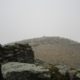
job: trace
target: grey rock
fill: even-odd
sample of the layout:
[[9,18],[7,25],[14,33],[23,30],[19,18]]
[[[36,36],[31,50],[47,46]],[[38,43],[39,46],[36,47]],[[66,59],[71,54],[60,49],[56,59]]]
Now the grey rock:
[[29,47],[29,44],[13,44],[15,45],[10,45],[0,46],[0,61],[1,65],[3,62],[3,64],[9,62],[18,62],[29,63],[33,63],[34,61],[34,53],[30,45]]
[[50,78],[49,69],[44,68],[46,67],[40,66],[36,66],[35,64],[21,63],[16,62],[13,62],[5,64],[2,66],[2,71],[3,75],[6,80],[50,80]]

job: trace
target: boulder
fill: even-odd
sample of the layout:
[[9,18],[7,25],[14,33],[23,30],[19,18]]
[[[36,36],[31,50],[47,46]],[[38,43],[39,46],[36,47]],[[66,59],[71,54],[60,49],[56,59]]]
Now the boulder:
[[2,65],[2,69],[3,77],[7,80],[50,80],[50,78],[49,69],[46,68],[42,66],[37,66],[34,64],[24,63],[12,62],[8,62],[10,63],[5,63],[7,64]]
[[37,64],[39,65],[36,64],[28,63],[12,62],[7,63],[2,65],[2,70],[3,78],[7,80],[80,80],[80,74],[79,70],[73,69],[71,69],[65,65],[54,65],[48,64],[48,66],[41,65]]

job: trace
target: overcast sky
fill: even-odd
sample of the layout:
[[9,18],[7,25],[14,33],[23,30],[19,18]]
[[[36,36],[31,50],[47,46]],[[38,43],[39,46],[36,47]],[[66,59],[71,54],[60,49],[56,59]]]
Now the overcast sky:
[[3,44],[15,41],[26,39],[37,37],[46,36],[59,36],[69,38],[80,42],[80,0],[0,0],[0,43]]

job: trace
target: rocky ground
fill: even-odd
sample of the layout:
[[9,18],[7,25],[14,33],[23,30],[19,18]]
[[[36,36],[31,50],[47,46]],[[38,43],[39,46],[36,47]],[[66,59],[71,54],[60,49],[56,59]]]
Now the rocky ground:
[[78,69],[71,68],[65,65],[54,65],[56,66],[49,64],[45,64],[47,65],[42,64],[40,66],[38,62],[38,66],[37,63],[32,64],[26,63],[12,62],[8,62],[10,63],[7,63],[3,65],[2,66],[2,72],[4,79],[9,80],[80,80],[80,70]]
[[[65,38],[61,37],[42,37],[38,38],[34,38],[27,40],[18,41],[17,43],[21,43],[24,44],[29,43],[31,46],[34,52],[35,58],[39,59],[45,62],[50,63],[54,65],[55,64],[65,64],[75,68],[80,68],[80,43],[72,40],[70,39]],[[13,42],[12,44],[14,44]],[[10,43],[9,45],[11,45]]]
[[[37,52],[39,49],[39,52],[43,52],[41,50],[43,49],[39,46],[43,46],[41,45],[34,45],[31,47],[29,44],[14,43],[16,44],[8,45],[3,45],[5,46],[0,45],[0,65],[1,65],[0,69],[2,70],[0,70],[1,76],[0,74],[1,79],[3,76],[3,79],[1,80],[80,80],[80,68],[73,67],[64,63],[52,64],[43,60],[40,60],[40,58],[37,59],[35,56],[34,49],[32,47],[34,46],[38,46],[38,50],[37,47],[34,47],[36,51],[37,48]],[[47,53],[50,47],[50,51],[54,49],[52,48],[51,47],[49,43],[48,45],[49,47],[44,50]],[[70,43],[72,46],[74,42],[71,43],[70,41]],[[45,54],[44,58],[44,60],[46,56]],[[73,54],[72,56],[74,57]],[[46,44],[45,42],[44,44]],[[58,47],[60,47],[59,45]],[[54,59],[56,59],[55,57]],[[79,50],[79,47],[78,48]],[[49,56],[48,57],[49,59]]]

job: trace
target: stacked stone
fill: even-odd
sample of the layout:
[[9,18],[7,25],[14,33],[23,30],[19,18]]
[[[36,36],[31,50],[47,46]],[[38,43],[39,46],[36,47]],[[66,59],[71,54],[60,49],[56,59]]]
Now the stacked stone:
[[34,54],[32,49],[30,45],[28,44],[15,44],[13,45],[7,45],[2,47],[1,45],[0,48],[0,63],[14,62],[20,62],[29,63],[33,63],[34,61]]

